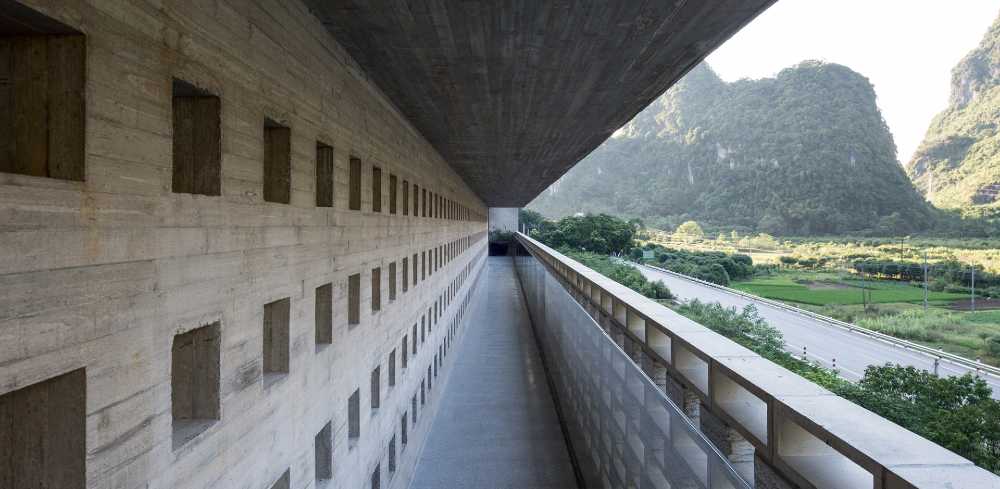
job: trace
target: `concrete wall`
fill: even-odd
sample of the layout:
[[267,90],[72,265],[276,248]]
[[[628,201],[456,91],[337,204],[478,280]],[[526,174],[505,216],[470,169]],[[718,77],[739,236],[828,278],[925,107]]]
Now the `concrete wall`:
[[[0,173],[0,396],[83,367],[86,377],[86,486],[94,488],[268,488],[288,470],[292,488],[314,487],[314,436],[331,420],[333,441],[333,480],[324,487],[364,487],[380,463],[383,486],[402,484],[405,474],[388,475],[386,449],[393,433],[399,450],[399,422],[476,275],[485,251],[486,208],[405,118],[401,116],[314,17],[297,1],[30,0],[25,4],[86,34],[86,129],[85,178],[82,182]],[[221,98],[221,197],[171,193],[171,79],[180,78]],[[221,419],[181,447],[172,447],[171,354],[173,336],[215,322],[221,323]],[[263,202],[263,123],[268,117],[291,129],[291,204]],[[451,199],[472,211],[471,220],[413,217],[388,214],[390,173]],[[264,386],[262,372],[264,304],[290,297],[289,373]],[[415,286],[388,300],[388,264],[467,237],[470,247]],[[399,366],[401,338],[431,310],[450,284],[457,292],[405,373]],[[334,147],[334,208],[314,206],[316,141]],[[333,283],[333,342],[318,348],[314,340],[315,288]],[[362,211],[348,211],[348,165],[351,156],[362,160]],[[347,327],[347,276],[361,272],[361,324]],[[347,442],[347,400],[356,389],[361,393],[361,438]],[[430,422],[422,418],[396,462],[406,468]],[[371,166],[382,168],[382,213],[371,212]],[[381,365],[381,408],[369,411],[369,377]],[[381,311],[370,309],[372,268],[381,267]],[[398,385],[389,390],[387,357],[396,348]]]
[[503,231],[518,231],[519,223],[519,212],[520,208],[514,207],[491,207],[488,212],[489,226],[490,231],[498,230]]

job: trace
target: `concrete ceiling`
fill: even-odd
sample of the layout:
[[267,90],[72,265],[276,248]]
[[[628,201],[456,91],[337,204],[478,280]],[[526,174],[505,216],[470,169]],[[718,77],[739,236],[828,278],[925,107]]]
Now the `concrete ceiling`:
[[530,201],[774,0],[607,0],[603,1],[489,0],[305,0],[314,13],[379,86],[489,206],[518,207]]

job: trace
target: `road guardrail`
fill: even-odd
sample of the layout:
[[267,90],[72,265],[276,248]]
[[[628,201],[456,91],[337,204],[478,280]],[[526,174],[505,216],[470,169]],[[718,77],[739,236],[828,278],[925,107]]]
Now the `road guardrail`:
[[702,280],[655,266],[644,264],[638,264],[685,280],[701,284],[758,302],[798,314],[857,333],[862,334],[911,350],[930,356],[937,361],[944,361],[964,367],[976,373],[984,373],[993,377],[1000,378],[1000,369],[977,361],[898,338],[853,324],[825,316],[780,302]]

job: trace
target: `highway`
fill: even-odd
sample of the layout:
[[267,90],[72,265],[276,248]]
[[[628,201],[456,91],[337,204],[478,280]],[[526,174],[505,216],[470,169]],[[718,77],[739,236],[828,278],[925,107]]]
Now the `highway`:
[[[861,378],[867,366],[889,363],[910,365],[930,371],[934,371],[934,358],[921,352],[909,350],[899,345],[851,331],[823,321],[688,279],[640,265],[638,269],[650,280],[661,280],[678,299],[685,301],[697,298],[703,302],[718,302],[724,306],[742,308],[749,304],[753,304],[763,319],[783,333],[788,352],[801,357],[804,346],[807,358],[828,367],[834,364],[844,378],[855,381]],[[966,367],[942,361],[937,368],[940,375],[961,375],[971,371]],[[981,377],[991,385],[994,399],[1000,399],[1000,379],[984,373]]]

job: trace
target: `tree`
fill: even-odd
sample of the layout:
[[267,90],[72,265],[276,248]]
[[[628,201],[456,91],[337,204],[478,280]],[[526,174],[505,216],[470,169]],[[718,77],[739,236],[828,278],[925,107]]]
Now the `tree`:
[[637,247],[636,248],[632,248],[629,253],[629,256],[632,260],[637,262],[642,260],[643,254],[642,249]]
[[763,216],[757,224],[757,228],[759,232],[775,235],[782,235],[786,230],[786,226],[783,218],[782,217],[769,213]]
[[987,344],[987,349],[992,356],[1000,357],[1000,336],[992,336],[986,340]]
[[881,218],[878,223],[877,231],[880,235],[889,236],[899,236],[908,234],[912,229],[911,225],[905,218],[901,216],[899,212],[894,212]]
[[755,237],[751,239],[751,246],[756,248],[768,250],[773,250],[778,248],[779,244],[777,240],[772,236],[764,233],[760,233]]
[[695,221],[686,221],[676,228],[676,233],[687,241],[692,241],[704,239],[705,234],[700,225]]
[[519,219],[520,223],[526,230],[526,234],[528,234],[532,231],[540,228],[547,223],[543,215],[535,211],[521,208],[519,212]]
[[604,214],[594,215],[574,216],[564,218],[552,225],[543,225],[534,236],[548,245],[556,248],[565,247],[595,252],[600,254],[627,253],[633,248],[633,242],[635,234],[635,228],[624,220]]

